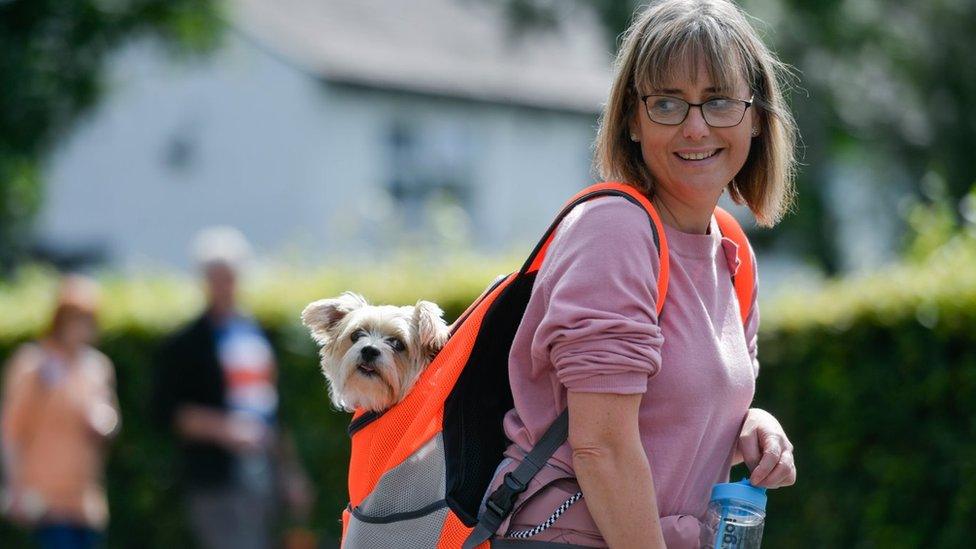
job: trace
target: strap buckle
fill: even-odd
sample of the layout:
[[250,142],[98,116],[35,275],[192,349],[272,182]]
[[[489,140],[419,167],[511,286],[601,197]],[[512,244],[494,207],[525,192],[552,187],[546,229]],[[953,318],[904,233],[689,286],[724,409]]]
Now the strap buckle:
[[527,489],[527,485],[515,478],[511,471],[503,476],[503,484],[496,489],[491,495],[486,502],[486,509],[491,510],[497,517],[502,518],[506,517],[511,511],[516,497]]

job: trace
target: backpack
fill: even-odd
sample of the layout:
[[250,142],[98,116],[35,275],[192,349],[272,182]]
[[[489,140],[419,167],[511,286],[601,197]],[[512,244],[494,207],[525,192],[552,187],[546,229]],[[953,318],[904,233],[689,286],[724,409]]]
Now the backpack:
[[[569,434],[566,410],[556,419],[519,467],[505,475],[505,482],[486,499],[487,509],[479,519],[478,511],[508,442],[502,428],[502,417],[514,406],[508,379],[508,358],[511,346],[529,300],[536,275],[561,219],[576,205],[599,196],[621,196],[646,210],[660,258],[657,312],[664,306],[669,276],[668,248],[662,223],[650,201],[633,186],[615,182],[601,182],[583,189],[566,203],[519,270],[499,277],[471,304],[451,327],[450,337],[405,398],[382,413],[356,410],[347,430],[352,440],[348,482],[350,502],[342,513],[342,549],[385,548],[487,549],[505,547],[505,541],[490,539],[528,483]],[[733,281],[744,324],[748,316],[753,294],[754,274],[747,238],[734,218],[719,207],[714,211],[721,233],[739,244],[739,268]],[[564,545],[518,541],[516,547],[568,547]]]

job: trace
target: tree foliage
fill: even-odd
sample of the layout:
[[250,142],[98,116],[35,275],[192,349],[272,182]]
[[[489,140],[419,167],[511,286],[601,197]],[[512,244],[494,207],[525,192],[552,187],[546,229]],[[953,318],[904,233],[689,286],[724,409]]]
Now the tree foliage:
[[56,141],[68,131],[81,115],[96,105],[104,90],[101,79],[107,58],[117,47],[138,36],[151,35],[160,39],[178,54],[207,51],[219,37],[220,19],[212,0],[0,0],[0,157],[0,269],[6,270],[27,251],[29,223],[43,197],[42,159]]

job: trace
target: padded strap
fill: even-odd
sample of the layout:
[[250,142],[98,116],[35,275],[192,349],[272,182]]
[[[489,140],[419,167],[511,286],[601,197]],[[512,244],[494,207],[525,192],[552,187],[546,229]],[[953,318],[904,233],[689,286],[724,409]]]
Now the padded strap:
[[722,235],[729,238],[737,244],[737,257],[739,261],[739,267],[736,273],[732,278],[739,305],[743,326],[747,323],[753,301],[755,277],[755,267],[752,260],[751,245],[736,218],[720,207],[716,207],[714,213]]
[[669,252],[662,222],[656,210],[647,197],[632,185],[616,182],[604,182],[588,186],[569,199],[566,204],[553,221],[529,256],[519,272],[519,276],[537,271],[541,266],[550,243],[560,222],[576,205],[600,196],[616,195],[621,196],[642,207],[648,216],[651,227],[653,239],[658,251],[659,263],[657,313],[660,314],[665,302],[669,279]]
[[556,418],[532,449],[514,470],[505,474],[503,483],[486,499],[486,509],[472,532],[463,544],[462,549],[473,549],[493,536],[503,521],[511,512],[518,495],[525,491],[529,483],[542,468],[559,447],[566,441],[568,434],[568,409],[564,411]]

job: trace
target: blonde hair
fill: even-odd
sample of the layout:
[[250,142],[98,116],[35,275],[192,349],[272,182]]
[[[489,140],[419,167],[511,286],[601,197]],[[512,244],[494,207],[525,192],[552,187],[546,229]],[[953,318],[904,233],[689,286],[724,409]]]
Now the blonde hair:
[[616,180],[633,185],[649,196],[654,194],[654,180],[642,157],[640,144],[629,140],[630,124],[634,111],[640,105],[639,90],[664,89],[668,80],[694,74],[699,62],[703,62],[713,85],[721,89],[734,89],[739,76],[744,78],[754,96],[761,132],[754,138],[745,164],[727,187],[733,202],[748,205],[760,225],[770,227],[776,224],[788,210],[794,198],[795,146],[798,136],[796,125],[783,97],[783,89],[792,77],[791,70],[766,47],[739,7],[727,0],[662,0],[648,6],[638,14],[625,33],[614,64],[614,78],[608,100],[601,118],[595,143],[594,168],[603,180]]

